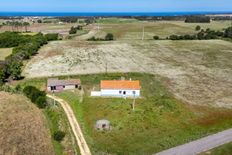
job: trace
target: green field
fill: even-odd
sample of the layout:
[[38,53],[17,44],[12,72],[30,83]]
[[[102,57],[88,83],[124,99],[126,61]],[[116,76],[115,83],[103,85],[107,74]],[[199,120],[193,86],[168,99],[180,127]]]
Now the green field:
[[186,23],[183,21],[163,21],[145,22],[133,20],[123,20],[125,21],[118,19],[103,19],[101,20],[100,20],[98,25],[99,25],[101,30],[108,33],[113,33],[117,40],[118,39],[141,39],[142,37],[142,32],[143,26],[145,29],[145,39],[152,39],[153,36],[156,35],[160,36],[161,38],[165,38],[169,36],[174,34],[178,35],[193,34],[198,32],[196,30],[195,32],[195,27],[200,24],[201,28],[205,29],[209,28],[213,30],[222,30],[225,28],[229,27],[232,23],[229,21],[213,21],[210,23]]
[[12,53],[12,48],[0,48],[0,60],[3,60]]
[[[81,78],[85,94],[81,96],[78,91],[74,92],[68,91],[56,94],[67,101],[73,109],[85,135],[87,142],[90,146],[91,150],[94,154],[102,154],[106,153],[115,154],[150,154],[182,144],[219,131],[232,127],[232,115],[231,110],[201,107],[201,106],[186,105],[175,99],[168,92],[164,86],[166,81],[157,76],[146,74],[129,73],[127,74],[118,74],[75,76]],[[136,100],[136,109],[134,113],[131,109],[132,99],[103,98],[95,98],[89,97],[90,90],[94,87],[97,88],[101,79],[120,79],[121,75],[127,78],[137,79],[141,81],[142,85],[142,98]],[[112,130],[108,132],[99,132],[94,129],[95,122],[100,119],[107,119],[111,121],[112,126]]]

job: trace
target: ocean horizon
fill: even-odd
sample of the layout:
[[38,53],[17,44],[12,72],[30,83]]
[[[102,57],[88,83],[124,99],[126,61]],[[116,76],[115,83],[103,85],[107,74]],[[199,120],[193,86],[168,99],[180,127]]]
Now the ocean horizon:
[[101,16],[116,16],[114,17],[121,16],[177,16],[192,15],[196,15],[215,14],[232,14],[232,10],[231,12],[227,12],[213,11],[214,12],[206,11],[201,11],[203,12],[197,11],[199,12],[0,12],[0,16],[40,16],[60,17],[63,16],[74,16],[87,17],[96,16],[94,17]]

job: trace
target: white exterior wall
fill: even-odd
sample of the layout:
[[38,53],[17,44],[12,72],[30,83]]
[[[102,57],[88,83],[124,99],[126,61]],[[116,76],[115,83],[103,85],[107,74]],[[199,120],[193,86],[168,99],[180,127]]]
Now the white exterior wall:
[[63,87],[63,90],[69,90],[76,89],[75,86],[76,85],[66,85],[64,89]]
[[[135,97],[140,97],[140,90],[125,90],[121,89],[123,90],[118,89],[120,90],[116,89],[101,89],[101,96],[108,96],[123,97],[134,97],[133,91],[135,91]],[[126,91],[126,95],[123,94],[124,91]],[[120,95],[120,91],[122,92]]]

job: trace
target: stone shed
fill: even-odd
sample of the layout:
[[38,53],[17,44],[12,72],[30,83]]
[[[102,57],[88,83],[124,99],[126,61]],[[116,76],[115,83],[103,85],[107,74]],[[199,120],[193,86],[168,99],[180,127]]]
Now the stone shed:
[[110,130],[111,129],[110,122],[111,121],[106,120],[102,119],[104,120],[98,120],[96,123],[95,128],[98,130]]

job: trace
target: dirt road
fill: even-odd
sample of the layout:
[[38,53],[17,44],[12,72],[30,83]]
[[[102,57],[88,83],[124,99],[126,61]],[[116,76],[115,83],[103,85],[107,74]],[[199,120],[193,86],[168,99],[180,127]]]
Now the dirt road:
[[183,145],[172,148],[168,150],[166,150],[156,154],[157,155],[193,155],[201,153],[212,149],[219,146],[227,143],[232,142],[232,129],[228,129],[228,130],[223,131],[213,135],[191,142]]
[[64,110],[67,116],[73,132],[76,138],[76,140],[78,144],[80,151],[81,155],[91,155],[90,149],[89,148],[86,142],[80,127],[77,121],[73,111],[72,110],[68,103],[58,97],[47,94],[47,97],[51,98],[55,100],[60,103],[60,104]]

